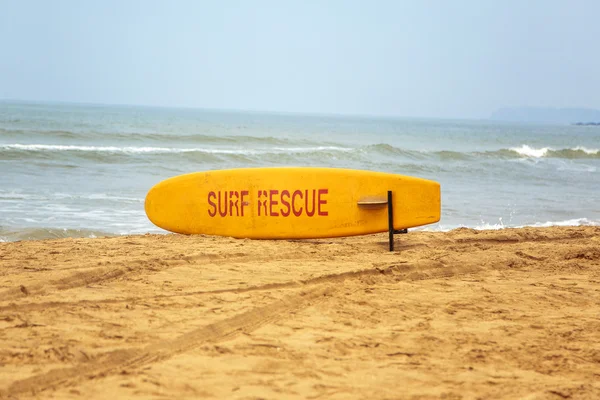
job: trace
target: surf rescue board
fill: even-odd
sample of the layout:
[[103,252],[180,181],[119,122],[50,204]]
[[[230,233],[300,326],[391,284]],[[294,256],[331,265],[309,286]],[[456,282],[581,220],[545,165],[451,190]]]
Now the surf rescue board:
[[177,176],[163,181],[151,188],[146,197],[145,210],[148,217],[155,225],[168,231],[185,234],[204,234],[259,239],[291,239],[337,237],[367,234],[388,231],[387,194],[389,189],[393,192],[394,229],[403,229],[434,223],[440,220],[441,207],[440,186],[437,182],[408,176],[370,171],[328,168],[287,167],[283,168],[253,168],[206,171]]

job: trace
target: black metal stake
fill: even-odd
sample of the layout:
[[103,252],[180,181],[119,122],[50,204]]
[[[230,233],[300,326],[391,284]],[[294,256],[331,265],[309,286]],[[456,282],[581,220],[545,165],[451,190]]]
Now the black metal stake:
[[393,198],[392,191],[388,191],[387,202],[388,200],[388,218],[389,240],[389,250],[394,252],[394,234],[404,234],[409,231],[406,229],[395,230],[394,228],[393,221],[394,217],[393,212]]
[[394,251],[394,237],[393,214],[393,204],[392,200],[393,198],[392,191],[388,191],[387,193],[387,197],[388,205],[387,203],[388,211],[388,218],[389,240],[389,251]]

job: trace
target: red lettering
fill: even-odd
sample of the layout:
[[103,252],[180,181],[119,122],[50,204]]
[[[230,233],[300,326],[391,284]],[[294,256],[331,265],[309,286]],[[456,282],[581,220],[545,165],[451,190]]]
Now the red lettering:
[[302,213],[303,209],[301,206],[297,211],[296,206],[296,197],[299,196],[301,200],[303,197],[302,192],[299,190],[295,190],[292,196],[292,206],[293,212],[295,216],[300,216]]
[[317,191],[313,189],[312,204],[312,209],[313,210],[309,211],[309,192],[310,191],[306,190],[305,204],[306,208],[306,212],[307,216],[311,217],[314,215],[315,211],[316,192]]
[[318,215],[321,216],[328,216],[328,211],[326,211],[322,210],[321,206],[327,204],[327,200],[326,199],[322,199],[322,195],[327,195],[328,193],[328,189],[319,189],[318,192]]
[[[221,217],[225,217],[227,214],[227,192],[224,192],[223,195],[223,202],[221,200],[221,191],[219,191],[218,194],[218,205],[219,215],[220,213]],[[223,204],[223,209],[221,208],[222,202]]]
[[272,216],[279,216],[279,213],[273,210],[273,207],[277,205],[279,203],[273,199],[273,196],[278,194],[280,192],[277,190],[270,190],[269,193],[269,215]]
[[282,216],[287,218],[290,214],[291,210],[289,201],[285,199],[285,197],[290,198],[290,192],[287,190],[283,190],[281,193],[281,198],[280,196],[282,206],[286,207],[285,208],[285,212],[283,208],[280,211]]
[[216,195],[214,191],[212,191],[208,193],[208,204],[213,208],[212,212],[209,207],[208,213],[210,217],[214,217],[216,214],[216,205],[212,200],[211,202],[211,198],[216,198]]
[[249,195],[249,192],[246,190],[244,190],[242,191],[241,192],[240,200],[241,204],[240,208],[241,210],[241,215],[243,218],[244,214],[244,207],[248,205],[248,202],[243,198],[248,195]]
[[[236,216],[239,216],[238,200],[237,199],[239,196],[237,191],[230,191],[229,196],[229,215],[233,217],[233,210],[234,206],[236,210]],[[234,195],[236,198],[235,203],[233,200]]]
[[[264,206],[264,211],[265,217],[267,214],[267,200],[265,199],[264,201],[258,200],[258,216],[261,216],[261,210]],[[258,195],[259,200],[260,198],[263,194],[264,192],[265,197],[267,196],[267,192],[265,191],[259,190]]]
[[[301,217],[304,214],[310,217],[317,216],[328,216],[329,214],[327,209],[328,201],[327,197],[328,193],[328,189],[314,189],[296,190],[292,192],[289,190],[273,190],[260,190],[257,192],[258,216],[288,217],[292,214],[297,217]],[[207,198],[208,207],[207,212],[210,217],[214,217],[218,214],[222,217],[230,216],[243,217],[248,213],[247,206],[252,212],[252,206],[248,198],[250,194],[248,190],[238,191],[208,191]]]

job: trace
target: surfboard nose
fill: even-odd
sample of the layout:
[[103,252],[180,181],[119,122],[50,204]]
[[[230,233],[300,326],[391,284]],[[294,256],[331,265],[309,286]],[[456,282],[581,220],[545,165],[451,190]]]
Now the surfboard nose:
[[169,187],[169,182],[163,181],[151,188],[146,195],[144,206],[145,212],[151,222],[158,227],[163,229],[178,233],[184,233],[179,225],[177,221],[182,221],[181,218],[174,218],[181,207],[179,200],[183,196],[173,196]]
[[148,192],[145,198],[144,207],[145,212],[150,221],[155,225],[161,227],[157,221],[156,216],[161,214],[156,212],[157,208],[158,208],[156,190],[156,184]]

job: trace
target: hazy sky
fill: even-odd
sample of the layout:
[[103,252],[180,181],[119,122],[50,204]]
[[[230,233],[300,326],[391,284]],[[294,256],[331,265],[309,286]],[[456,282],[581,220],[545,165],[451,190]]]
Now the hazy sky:
[[152,1],[112,0],[92,1],[0,0],[0,99],[38,100],[304,112],[435,117],[483,118],[501,106],[600,107],[600,1],[553,0],[527,1],[419,1],[325,1]]

